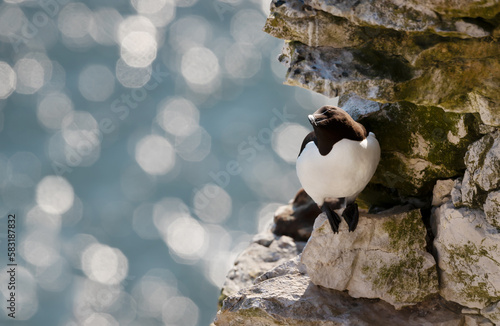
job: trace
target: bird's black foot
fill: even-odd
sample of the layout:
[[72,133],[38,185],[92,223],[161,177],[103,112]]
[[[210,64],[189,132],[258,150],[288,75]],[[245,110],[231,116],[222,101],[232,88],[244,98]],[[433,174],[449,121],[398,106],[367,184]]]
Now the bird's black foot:
[[341,220],[340,216],[335,212],[333,207],[334,207],[339,204],[338,203],[334,203],[326,202],[321,206],[322,211],[326,214],[327,217],[333,232],[338,234],[339,226]]
[[358,223],[359,217],[358,205],[355,203],[349,203],[343,212],[342,215],[346,221],[349,227],[349,231],[352,232],[356,229]]

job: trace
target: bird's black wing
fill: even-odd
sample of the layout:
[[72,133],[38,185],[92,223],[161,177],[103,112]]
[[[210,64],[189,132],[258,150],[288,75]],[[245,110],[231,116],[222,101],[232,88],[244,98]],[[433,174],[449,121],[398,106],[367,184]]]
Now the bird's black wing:
[[305,147],[307,143],[311,142],[309,141],[314,141],[316,145],[317,140],[316,137],[314,130],[305,137],[301,146],[300,151],[298,155],[299,157]]

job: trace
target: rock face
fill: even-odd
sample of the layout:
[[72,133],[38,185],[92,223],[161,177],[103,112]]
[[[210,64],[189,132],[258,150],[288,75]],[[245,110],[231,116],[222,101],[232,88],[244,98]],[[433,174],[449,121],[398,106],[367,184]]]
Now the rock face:
[[494,227],[500,230],[500,191],[494,191],[489,193],[486,199],[484,206],[484,211],[486,215],[486,220]]
[[[464,309],[459,305],[432,294],[436,289],[436,272],[433,265],[427,282],[425,272],[418,281],[413,276],[412,270],[415,266],[406,258],[398,257],[394,260],[388,262],[387,266],[395,265],[398,258],[401,263],[400,268],[386,270],[400,270],[396,273],[389,275],[379,269],[363,270],[355,276],[363,278],[367,286],[359,289],[365,294],[370,291],[370,277],[376,280],[379,274],[388,276],[387,285],[402,289],[408,298],[411,292],[427,297],[423,302],[412,302],[410,306],[397,309],[385,301],[353,297],[351,292],[333,290],[314,284],[308,274],[309,267],[301,263],[313,248],[306,247],[303,253],[292,258],[269,261],[263,257],[284,257],[282,247],[294,248],[291,238],[285,236],[277,237],[267,231],[256,236],[254,241],[238,258],[232,271],[228,274],[226,285],[232,288],[222,290],[228,295],[222,303],[214,324],[218,326],[235,325],[263,326],[276,325],[357,325],[368,326],[390,324],[388,325],[465,326],[494,326],[486,317],[497,322],[499,310],[497,302],[487,305],[482,309]],[[350,234],[343,228],[338,235],[344,239],[350,236],[356,239],[350,247],[346,244],[338,245],[346,247],[346,252],[338,261],[338,265],[345,266],[343,259],[348,257],[353,246],[358,246],[360,252],[364,250],[365,262],[383,265],[377,251],[390,251],[398,248],[401,255],[406,251],[400,246],[409,243],[406,249],[408,256],[416,256],[420,253],[432,260],[422,249],[424,234],[418,211],[410,211],[401,208],[382,214],[363,216],[357,230]],[[316,246],[322,237],[334,237],[327,222],[322,215],[318,218],[310,243]],[[366,231],[371,228],[375,230],[369,242],[355,235],[360,227]],[[264,264],[270,268],[256,277],[256,267]],[[413,288],[411,283],[420,282],[428,284],[420,289]],[[325,244],[325,255],[331,255],[329,244]],[[363,241],[371,243],[372,247],[359,246]],[[297,253],[302,247],[304,243],[296,242]],[[386,244],[376,244],[376,238],[385,240]],[[421,289],[431,285],[427,294],[422,293]],[[445,191],[439,191],[445,197],[449,197]],[[235,271],[239,275],[237,279],[233,277]],[[364,260],[358,259],[355,264],[359,264]],[[267,248],[255,249],[256,245]],[[448,199],[445,204],[453,205]],[[386,248],[391,242],[393,238],[391,248]],[[294,253],[291,249],[286,255]],[[382,225],[382,228],[376,226],[372,224]],[[402,276],[401,272],[409,275]]]
[[373,25],[400,31],[419,32],[431,32],[445,36],[453,36],[465,38],[486,36],[491,34],[481,27],[479,21],[470,18],[467,23],[462,17],[482,17],[493,18],[500,10],[498,2],[492,0],[474,4],[457,1],[451,4],[442,0],[419,1],[417,0],[401,2],[396,0],[384,0],[375,2],[367,0],[362,0],[353,4],[347,1],[333,1],[305,0],[304,4],[327,12],[335,16],[347,18],[354,23],[361,26]]
[[[475,315],[465,315],[460,313],[460,307],[437,297],[431,299],[423,303],[397,310],[386,302],[380,300],[358,299],[350,297],[347,293],[324,288],[313,284],[300,264],[299,256],[280,265],[257,279],[254,285],[243,289],[225,300],[221,309],[218,313],[214,324],[218,326],[246,325],[251,326],[271,326],[275,325],[306,326],[341,326],[355,325],[360,326],[387,325],[400,325],[453,326],[458,325],[471,326],[476,325],[489,326],[493,325],[482,317]],[[472,314],[478,313],[472,310]]]
[[424,196],[430,193],[437,180],[453,177],[461,174],[465,166],[463,158],[470,143],[480,138],[478,127],[479,121],[471,114],[446,113],[441,109],[414,105],[407,102],[382,105],[381,110],[361,118],[359,120],[367,129],[375,133],[382,150],[380,164],[371,182],[396,191],[398,196]]
[[438,284],[437,273],[434,258],[425,251],[426,243],[426,230],[418,210],[408,211],[398,208],[391,211],[375,215],[361,214],[356,232],[349,232],[345,223],[341,223],[341,227],[337,235],[332,232],[326,218],[320,215],[316,222],[316,227],[302,254],[302,261],[306,266],[308,274],[314,284],[341,291],[347,290],[351,297],[380,298],[398,308],[420,302],[429,296],[438,292]]
[[435,181],[461,175],[465,166],[462,159],[469,144],[480,138],[481,123],[490,126],[500,126],[500,44],[496,39],[500,34],[500,21],[497,16],[500,6],[497,1],[474,2],[458,0],[452,2],[439,0],[401,2],[397,0],[368,1],[292,0],[272,0],[271,13],[264,28],[269,34],[287,40],[280,59],[288,68],[286,83],[303,87],[328,96],[341,95],[339,104],[377,135],[382,151],[381,162],[372,182],[361,197],[367,206],[376,205],[388,208],[398,203],[405,203],[423,199],[430,194]]
[[448,179],[446,180],[439,180],[437,181],[433,191],[432,206],[439,206],[449,201],[451,196],[450,195],[455,183],[453,179]]
[[440,293],[443,298],[456,302],[468,307],[483,309],[490,304],[500,301],[500,233],[486,221],[485,214],[480,210],[465,208],[455,208],[451,202],[447,202],[435,210],[433,217],[436,237],[434,243],[437,254],[440,273]]
[[481,314],[488,318],[492,321],[498,325],[500,324],[500,301],[496,303],[491,305],[481,310]]
[[380,111],[382,108],[382,104],[372,101],[363,99],[359,97],[355,94],[351,93],[352,94],[347,94],[340,96],[339,100],[339,104],[345,111],[349,113],[354,120],[358,120],[362,116],[367,116],[374,112]]
[[[500,2],[496,0],[473,1],[455,0],[358,0],[272,0],[271,13],[263,30],[286,41],[279,60],[287,66],[286,84],[305,88],[331,97],[340,96],[338,104],[377,136],[382,152],[380,164],[369,185],[358,198],[358,206],[380,214],[361,213],[357,231],[349,233],[344,222],[338,234],[333,234],[322,213],[316,220],[311,234],[311,220],[320,213],[303,192],[276,213],[274,232],[283,237],[264,235],[242,255],[229,275],[223,294],[228,296],[217,316],[216,325],[440,325],[485,326],[500,325],[500,41]],[[290,238],[305,240],[310,237],[300,257],[294,256],[302,247]],[[270,252],[278,252],[278,258],[269,262],[266,257],[276,257]],[[409,204],[406,209],[394,207]]]
[[435,235],[434,243],[440,274],[440,293],[444,298],[472,308],[480,308],[483,315],[498,323],[498,303],[500,299],[500,234],[499,229],[500,205],[500,138],[497,133],[491,133],[470,145],[464,159],[467,168],[463,180],[456,180],[451,191],[451,199],[435,209],[432,217],[433,231]]
[[[461,197],[455,204],[458,206],[462,205],[473,208],[482,208],[489,193],[487,192],[500,188],[500,133],[496,133],[488,134],[476,142],[470,145],[467,153],[465,157],[465,162],[467,169],[461,182],[460,192]],[[489,198],[488,205],[488,212],[495,210],[495,196],[494,194]]]
[[281,59],[288,67],[286,84],[297,85],[330,96],[354,93],[363,98],[384,103],[406,101],[419,105],[439,107],[449,112],[478,112],[486,125],[500,126],[500,94],[497,90],[500,73],[500,44],[495,40],[500,33],[499,22],[496,16],[500,10],[500,4],[496,1],[475,2],[465,1],[417,1],[403,2],[396,0],[369,1],[291,0],[272,0],[271,13],[263,30],[274,36],[290,41],[285,45]]
[[228,296],[236,293],[241,289],[251,286],[256,278],[265,272],[286,261],[300,254],[305,244],[304,242],[296,242],[291,238],[287,236],[277,237],[268,230],[255,236],[253,242],[237,258],[232,269],[228,273],[219,300],[219,305]]

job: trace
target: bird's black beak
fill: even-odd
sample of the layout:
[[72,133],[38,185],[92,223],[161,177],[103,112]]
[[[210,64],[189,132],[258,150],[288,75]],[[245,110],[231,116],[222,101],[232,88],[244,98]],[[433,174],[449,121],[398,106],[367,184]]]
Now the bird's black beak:
[[316,126],[316,120],[313,115],[308,115],[309,122],[314,126]]

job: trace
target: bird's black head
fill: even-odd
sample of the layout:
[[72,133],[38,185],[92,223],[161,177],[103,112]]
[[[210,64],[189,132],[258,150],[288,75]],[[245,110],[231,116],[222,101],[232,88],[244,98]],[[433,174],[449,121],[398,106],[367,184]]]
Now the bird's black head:
[[368,134],[364,126],[354,121],[347,112],[340,108],[332,106],[323,106],[311,115],[307,116],[314,129],[315,135],[317,139],[317,145],[322,155],[326,155],[331,149],[335,143],[345,138],[352,140],[360,141],[366,138]]
[[331,127],[336,124],[342,123],[351,117],[343,110],[337,107],[331,106],[323,106],[312,114],[308,116],[308,118],[313,127],[327,127]]

